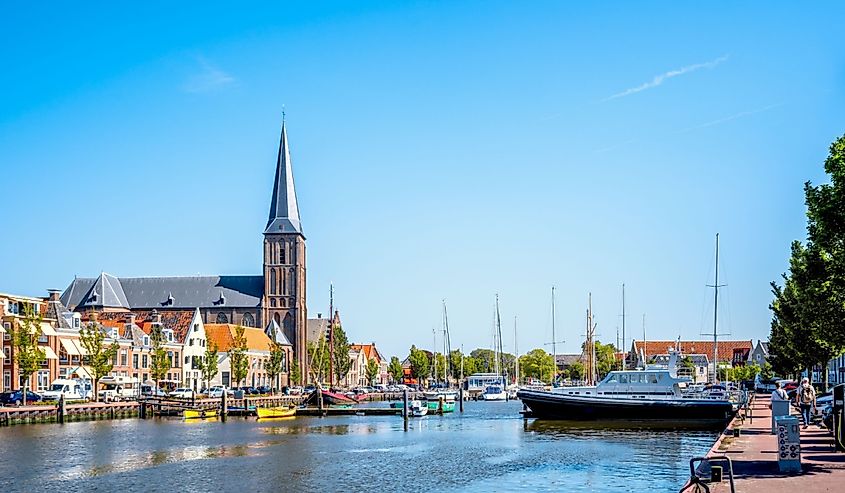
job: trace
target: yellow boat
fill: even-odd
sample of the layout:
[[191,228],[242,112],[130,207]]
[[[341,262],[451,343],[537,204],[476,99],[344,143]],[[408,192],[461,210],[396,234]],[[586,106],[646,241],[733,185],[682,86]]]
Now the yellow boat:
[[259,407],[256,409],[259,419],[276,418],[282,418],[295,416],[296,412],[296,407],[277,407],[265,408]]
[[218,415],[218,411],[209,409],[210,410],[193,410],[187,409],[183,411],[183,419],[197,419],[216,418]]

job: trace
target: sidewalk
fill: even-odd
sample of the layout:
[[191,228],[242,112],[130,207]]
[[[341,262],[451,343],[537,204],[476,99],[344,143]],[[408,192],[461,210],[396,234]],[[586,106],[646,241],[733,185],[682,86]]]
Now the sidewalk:
[[[777,437],[771,434],[771,423],[770,396],[758,395],[752,409],[753,423],[747,418],[744,424],[737,417],[730,425],[728,431],[720,437],[708,455],[727,455],[733,462],[736,491],[744,493],[797,491],[801,493],[845,492],[845,453],[834,451],[832,435],[825,429],[814,426],[801,430],[802,473],[791,475],[779,472],[777,460]],[[710,486],[712,492],[730,492],[726,470],[724,483]],[[734,439],[732,431],[734,427],[741,428],[741,436]]]

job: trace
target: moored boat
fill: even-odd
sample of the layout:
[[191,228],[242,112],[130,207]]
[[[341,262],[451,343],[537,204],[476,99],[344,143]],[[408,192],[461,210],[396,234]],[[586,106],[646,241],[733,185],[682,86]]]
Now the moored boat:
[[183,412],[183,419],[199,419],[216,418],[218,415],[218,411],[210,409],[205,410],[205,409],[196,410],[192,409],[185,409]]
[[280,418],[293,417],[296,413],[296,407],[270,407],[266,408],[261,407],[257,408],[258,419]]
[[428,415],[428,408],[422,401],[416,400],[410,403],[410,416],[416,417],[420,417]]
[[647,369],[645,370],[613,371],[595,386],[554,388],[550,391],[523,389],[518,392],[518,396],[528,408],[534,417],[565,420],[590,421],[613,420],[684,423],[717,429],[725,425],[734,416],[734,407],[728,399],[697,398],[685,395],[680,388],[689,381],[684,378],[679,378],[668,369]]
[[441,400],[428,400],[426,404],[429,411],[446,413],[450,413],[455,411],[456,404],[454,400],[443,400],[441,405]]
[[480,396],[482,400],[487,401],[506,401],[508,397],[507,393],[502,385],[498,384],[491,384],[493,385],[488,385]]

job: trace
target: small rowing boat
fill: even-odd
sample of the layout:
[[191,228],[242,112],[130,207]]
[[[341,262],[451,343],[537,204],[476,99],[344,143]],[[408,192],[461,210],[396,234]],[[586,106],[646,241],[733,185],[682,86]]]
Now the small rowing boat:
[[263,408],[257,408],[258,419],[280,418],[291,417],[295,416],[296,412],[296,408],[292,407],[279,407]]
[[204,410],[199,410],[185,409],[183,412],[183,419],[201,419],[214,418],[218,417],[218,411],[210,409]]

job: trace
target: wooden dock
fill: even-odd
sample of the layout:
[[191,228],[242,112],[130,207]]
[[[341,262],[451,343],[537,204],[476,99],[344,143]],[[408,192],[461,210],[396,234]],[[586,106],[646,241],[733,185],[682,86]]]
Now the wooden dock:
[[352,416],[356,415],[361,416],[392,416],[401,415],[403,409],[385,408],[357,408],[353,407],[349,408],[340,408],[326,407],[322,409],[308,407],[310,408],[300,408],[296,410],[296,416]]
[[0,407],[0,426],[7,426],[15,424],[60,422],[135,417],[139,416],[139,406],[137,402],[112,403],[91,403],[65,404],[63,414],[59,405],[34,405],[11,407]]

